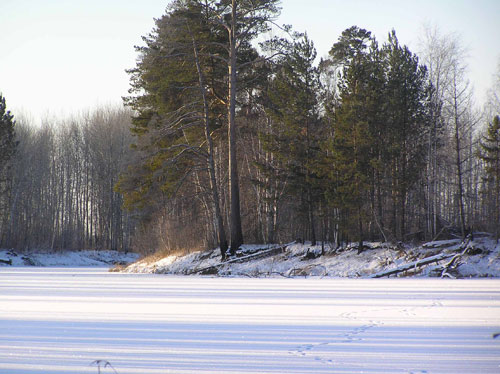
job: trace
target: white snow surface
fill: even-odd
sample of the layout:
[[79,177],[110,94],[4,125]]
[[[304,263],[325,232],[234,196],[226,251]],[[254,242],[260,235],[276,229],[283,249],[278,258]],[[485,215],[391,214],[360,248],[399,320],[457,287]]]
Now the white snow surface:
[[282,278],[187,277],[144,274],[109,273],[103,268],[4,267],[0,268],[0,374],[70,374],[97,373],[96,360],[110,363],[114,369],[101,367],[100,373],[138,374],[191,373],[207,374],[300,373],[454,373],[500,373],[500,339],[493,339],[493,334],[500,332],[500,279],[455,279],[417,278],[396,279]]
[[16,267],[23,266],[38,266],[61,267],[108,267],[118,264],[125,264],[135,261],[139,258],[138,254],[130,252],[123,252],[108,250],[102,250],[60,251],[56,252],[52,251],[30,251],[25,253],[17,252],[13,250],[0,250],[0,267],[5,266],[12,266]]
[[[319,256],[322,250],[320,245],[312,246],[308,243],[302,244],[293,243],[286,245],[286,252],[272,256],[240,263],[228,263],[221,265],[219,249],[180,256],[171,255],[166,258],[152,261],[146,258],[129,265],[124,271],[138,273],[191,274],[197,269],[205,269],[211,266],[219,266],[216,273],[221,276],[274,277],[314,276],[329,277],[347,277],[352,278],[365,277],[439,254],[453,254],[461,252],[462,240],[433,241],[418,246],[402,245],[392,245],[385,243],[367,243],[368,249],[364,249],[359,255],[356,246],[350,246],[344,249],[334,249],[326,245],[324,249],[325,255]],[[489,236],[477,238],[470,244],[475,254],[463,256],[457,262],[453,277],[500,277],[500,245]],[[399,274],[398,276],[417,276],[421,277],[440,276],[442,268],[450,259],[444,260]],[[243,257],[247,254],[260,249],[265,250],[273,246],[243,245],[239,255]],[[316,254],[317,258],[305,258],[307,253]]]

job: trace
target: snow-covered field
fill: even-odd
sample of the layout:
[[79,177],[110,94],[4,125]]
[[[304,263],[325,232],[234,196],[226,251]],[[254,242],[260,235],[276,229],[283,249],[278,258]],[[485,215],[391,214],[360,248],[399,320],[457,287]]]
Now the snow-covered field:
[[[11,267],[0,267],[0,374],[69,373],[97,373],[99,368],[90,364],[96,360],[109,360],[118,374],[201,373],[433,373],[500,373],[500,338],[493,339],[491,335],[500,331],[500,279],[453,280],[449,279],[412,279],[258,278],[221,278],[109,273],[104,269]],[[101,368],[101,373],[114,373],[113,368]]]

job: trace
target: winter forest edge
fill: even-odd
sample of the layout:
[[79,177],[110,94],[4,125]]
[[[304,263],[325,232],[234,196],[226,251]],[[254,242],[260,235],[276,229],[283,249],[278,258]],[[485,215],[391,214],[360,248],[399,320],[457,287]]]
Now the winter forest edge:
[[67,119],[46,120],[39,128],[8,110],[8,98],[0,97],[0,248],[68,250],[93,249],[132,250],[143,254],[220,247],[223,258],[245,243],[286,243],[297,239],[336,244],[370,241],[405,242],[468,236],[471,231],[486,231],[499,238],[500,214],[500,67],[492,81],[487,103],[480,111],[474,103],[472,89],[467,77],[466,52],[458,37],[429,28],[422,32],[423,47],[418,56],[401,42],[393,29],[385,40],[377,41],[368,30],[353,25],[333,41],[328,58],[318,61],[312,40],[284,25],[280,36],[264,40],[279,11],[277,0],[226,2],[181,0],[172,2],[138,50],[137,65],[129,70],[131,89],[124,99],[125,107],[103,107]]

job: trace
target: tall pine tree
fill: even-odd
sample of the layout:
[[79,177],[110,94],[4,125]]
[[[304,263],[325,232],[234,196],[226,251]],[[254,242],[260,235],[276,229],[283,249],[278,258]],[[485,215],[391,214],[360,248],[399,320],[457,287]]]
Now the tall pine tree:
[[319,135],[320,127],[318,93],[320,89],[319,72],[314,63],[316,56],[316,49],[306,34],[299,40],[292,43],[275,76],[271,83],[268,91],[267,112],[272,120],[273,132],[263,137],[265,149],[272,152],[278,162],[275,168],[279,169],[276,175],[286,179],[290,195],[299,202],[298,206],[299,218],[307,223],[304,238],[309,238],[315,246],[317,237],[315,223],[315,213],[319,198],[319,184],[318,177],[314,170],[314,163],[317,158],[319,149]]
[[391,225],[393,234],[400,240],[404,240],[407,229],[408,214],[407,209],[408,195],[412,187],[421,179],[425,164],[425,137],[430,121],[429,117],[427,69],[420,65],[418,57],[405,46],[401,46],[394,30],[389,35],[388,41],[383,48],[386,76],[386,88],[384,94],[386,102],[386,129],[384,135],[388,141],[388,164],[390,171],[392,206],[392,214]]
[[231,249],[233,255],[243,242],[243,235],[241,223],[240,190],[239,182],[238,151],[237,139],[238,135],[236,118],[237,98],[242,75],[256,62],[262,60],[257,54],[253,54],[252,41],[264,32],[269,31],[270,27],[269,23],[275,19],[279,13],[278,0],[224,0],[220,1],[210,0],[206,1],[193,0],[203,6],[208,17],[217,29],[227,33],[227,41],[224,45],[225,53],[218,56],[227,69],[227,95],[226,99],[227,115],[229,166],[230,223]]
[[485,161],[486,165],[487,181],[487,186],[492,186],[491,191],[487,191],[489,195],[493,195],[493,199],[494,205],[493,209],[494,215],[494,222],[495,238],[498,242],[500,230],[500,116],[495,116],[493,120],[489,125],[485,135],[480,143],[481,151],[480,155],[481,159]]
[[333,120],[333,140],[325,143],[332,165],[329,176],[336,189],[330,196],[330,202],[341,212],[339,217],[341,230],[359,239],[359,249],[361,252],[366,234],[364,224],[367,215],[366,204],[375,157],[373,150],[375,142],[374,132],[377,116],[373,103],[377,102],[373,76],[375,63],[372,59],[371,51],[377,50],[376,43],[369,31],[355,26],[345,30],[330,51],[330,63],[338,67],[338,99],[330,115]]
[[[157,27],[144,39],[146,46],[136,48],[140,55],[136,68],[129,70],[131,77],[131,95],[124,100],[137,114],[133,119],[133,131],[137,136],[136,148],[140,156],[128,173],[122,175],[117,188],[125,194],[125,204],[130,208],[136,208],[141,211],[151,211],[151,206],[155,205],[159,194],[173,201],[180,196],[197,196],[205,210],[207,221],[214,222],[216,236],[224,258],[227,245],[219,198],[219,186],[215,177],[215,165],[213,136],[220,136],[221,116],[224,110],[224,79],[226,72],[214,56],[224,52],[220,45],[226,42],[226,35],[217,31],[207,17],[202,6],[193,1],[175,1],[170,6],[166,14],[155,22]],[[213,226],[208,222],[206,228]]]
[[0,244],[3,244],[7,238],[8,228],[8,223],[10,208],[11,176],[11,162],[16,150],[17,143],[15,139],[15,125],[14,116],[7,110],[5,98],[0,93],[0,231],[1,235],[0,240]]

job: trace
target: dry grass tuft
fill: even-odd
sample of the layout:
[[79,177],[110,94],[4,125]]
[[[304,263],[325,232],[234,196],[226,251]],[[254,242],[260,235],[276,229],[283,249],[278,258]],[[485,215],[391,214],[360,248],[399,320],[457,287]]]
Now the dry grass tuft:
[[164,248],[157,251],[140,259],[141,262],[149,265],[162,259],[171,256],[181,257],[189,254],[195,252],[199,252],[207,249],[200,247],[191,247],[189,248],[173,248],[175,249]]

